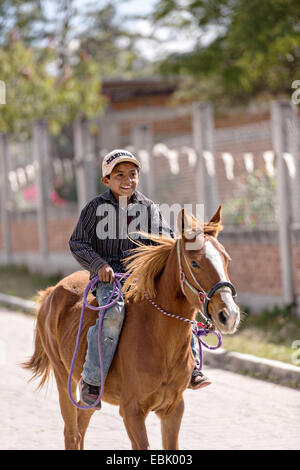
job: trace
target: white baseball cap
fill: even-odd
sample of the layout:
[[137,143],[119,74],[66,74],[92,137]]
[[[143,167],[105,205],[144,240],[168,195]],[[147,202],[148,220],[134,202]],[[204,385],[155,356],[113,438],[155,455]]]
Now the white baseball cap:
[[115,149],[106,155],[103,160],[102,165],[102,176],[104,177],[110,175],[111,172],[116,165],[122,162],[130,162],[134,164],[139,168],[141,167],[140,162],[135,158],[133,154],[126,150],[119,149]]

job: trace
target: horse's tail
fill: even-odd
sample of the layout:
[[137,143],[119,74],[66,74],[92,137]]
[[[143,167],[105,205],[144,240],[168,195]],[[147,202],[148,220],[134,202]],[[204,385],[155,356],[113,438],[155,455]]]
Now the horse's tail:
[[42,388],[45,384],[49,378],[51,370],[51,365],[49,359],[43,346],[39,329],[39,317],[43,308],[44,303],[52,291],[55,287],[50,286],[45,290],[39,292],[39,297],[37,301],[39,305],[37,312],[37,323],[35,331],[35,341],[34,352],[29,360],[21,364],[23,368],[31,370],[33,374],[29,381],[41,376],[41,380],[37,388]]

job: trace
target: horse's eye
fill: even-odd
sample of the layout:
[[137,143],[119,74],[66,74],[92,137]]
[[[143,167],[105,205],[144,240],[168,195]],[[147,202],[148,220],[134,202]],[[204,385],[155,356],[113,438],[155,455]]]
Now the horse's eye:
[[196,261],[192,261],[191,263],[192,267],[196,268],[200,268],[200,267]]

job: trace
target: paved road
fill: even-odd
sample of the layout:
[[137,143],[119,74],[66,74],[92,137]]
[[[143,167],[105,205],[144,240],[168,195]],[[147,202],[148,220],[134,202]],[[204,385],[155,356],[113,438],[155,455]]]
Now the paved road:
[[[185,391],[185,409],[180,436],[181,448],[186,450],[197,449],[300,449],[300,395],[299,391],[221,370],[206,367],[207,372],[214,384],[198,392],[189,390]],[[32,353],[34,321],[33,317],[0,308],[0,387],[1,391],[0,410],[0,449],[20,450],[63,449],[63,423],[59,409],[55,381],[50,381],[48,388],[39,392],[35,391],[36,383],[27,383],[30,373],[17,365]],[[130,444],[121,418],[116,407],[103,403],[103,410],[94,414],[86,438],[86,449],[130,450]],[[152,449],[161,449],[160,432],[160,424],[155,414],[150,414],[147,423],[150,444]]]

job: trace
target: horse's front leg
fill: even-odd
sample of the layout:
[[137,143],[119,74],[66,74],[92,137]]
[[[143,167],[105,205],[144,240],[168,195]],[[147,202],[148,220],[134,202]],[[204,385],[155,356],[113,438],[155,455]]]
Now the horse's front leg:
[[122,417],[129,437],[132,445],[132,450],[149,450],[149,443],[146,430],[145,423],[145,414],[140,410],[135,410],[131,407],[125,409],[124,407],[120,413]]
[[166,412],[158,412],[157,414],[161,421],[162,443],[164,450],[179,450],[178,437],[179,433],[183,414],[184,410],[184,401],[182,396],[180,400],[169,414],[166,410]]

